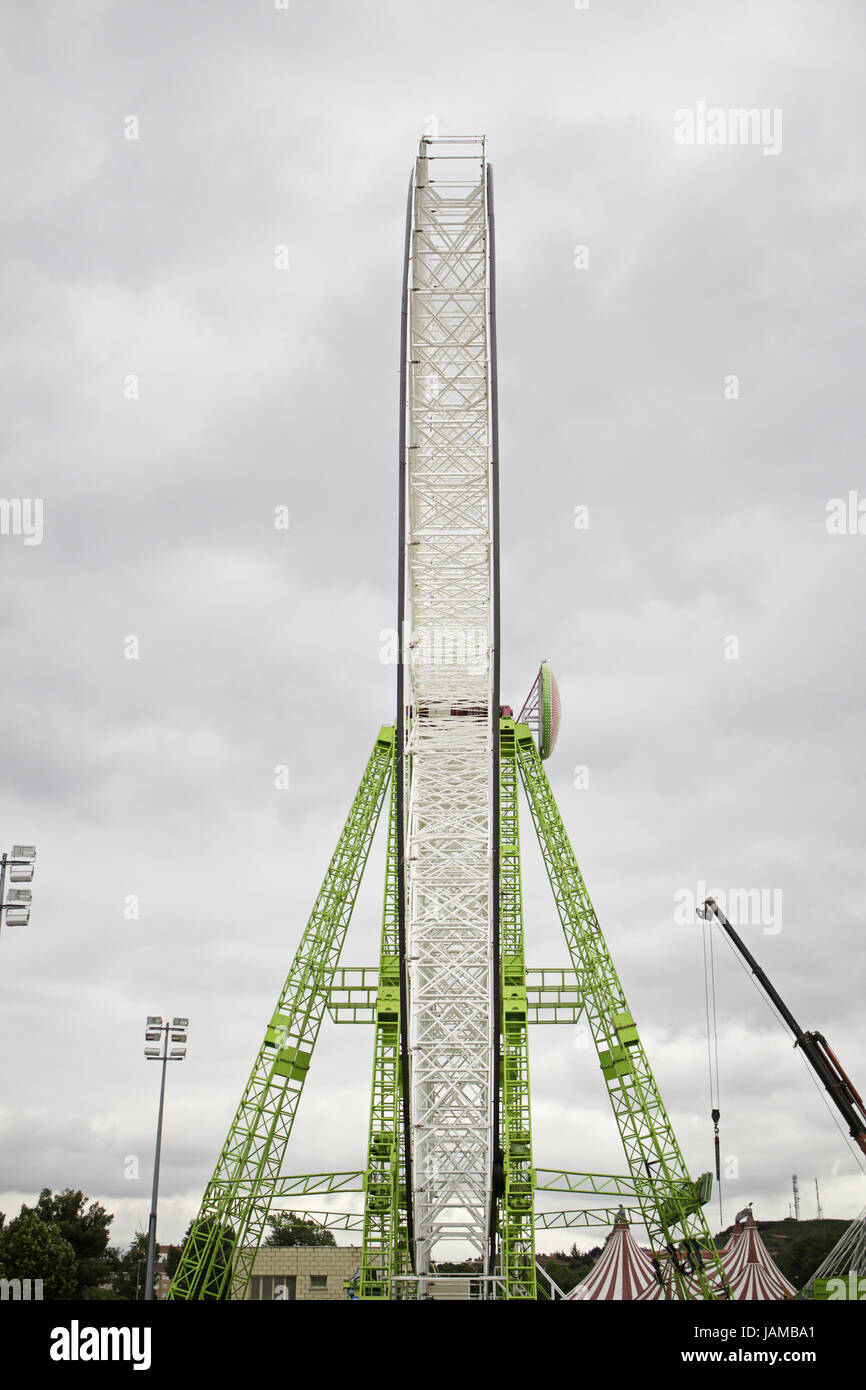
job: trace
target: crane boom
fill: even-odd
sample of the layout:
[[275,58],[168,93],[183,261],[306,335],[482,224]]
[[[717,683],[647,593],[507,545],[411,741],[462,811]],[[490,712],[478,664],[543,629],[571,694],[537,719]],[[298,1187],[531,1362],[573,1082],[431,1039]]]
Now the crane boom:
[[849,1127],[850,1133],[862,1151],[866,1154],[866,1106],[821,1033],[803,1030],[767,976],[730,923],[713,898],[708,898],[698,913],[707,921],[713,913],[725,932],[748,964],[795,1037],[795,1045],[800,1048]]

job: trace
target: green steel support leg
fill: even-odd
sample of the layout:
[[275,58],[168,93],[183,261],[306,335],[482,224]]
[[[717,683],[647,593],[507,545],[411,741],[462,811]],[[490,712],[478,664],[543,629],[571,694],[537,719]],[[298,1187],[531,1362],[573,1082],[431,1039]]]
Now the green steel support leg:
[[365,1190],[364,1231],[359,1296],[361,1300],[389,1300],[394,1296],[392,1277],[410,1270],[405,1205],[405,1178],[402,1137],[400,1030],[400,971],[398,935],[397,860],[397,777],[392,769],[383,918],[375,1016],[375,1035],[371,1110]]
[[269,1213],[270,1200],[250,1199],[260,1183],[266,1193],[278,1177],[324,1012],[391,772],[395,735],[393,726],[382,727],[260,1050],[168,1295],[171,1299],[243,1298]]
[[534,1238],[534,1205],[530,1108],[527,1001],[518,812],[518,780],[514,719],[503,719],[500,728],[500,903],[502,1024],[500,1138],[504,1159],[504,1191],[500,1206],[501,1271],[505,1282],[506,1300],[535,1300],[537,1296]]
[[669,1278],[665,1296],[712,1299],[730,1297],[730,1290],[694,1184],[690,1178],[569,841],[530,729],[518,724],[515,735],[522,779],[576,975],[584,982],[584,1006],[632,1177],[658,1182],[660,1190],[636,1186],[644,1221],[654,1250],[669,1255],[663,1266]]

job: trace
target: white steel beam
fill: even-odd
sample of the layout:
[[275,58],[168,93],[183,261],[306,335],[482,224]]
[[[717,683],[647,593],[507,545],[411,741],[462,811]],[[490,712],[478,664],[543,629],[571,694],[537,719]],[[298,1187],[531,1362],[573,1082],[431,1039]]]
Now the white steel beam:
[[493,558],[490,279],[486,157],[484,138],[422,140],[415,168],[409,265],[406,394],[405,610],[407,617],[405,687],[406,816],[405,827],[407,969],[409,1002],[410,1117],[416,1270],[423,1277],[438,1244],[459,1241],[484,1258],[488,1249],[494,1140],[493,1130],[494,1000],[492,853],[493,817]]

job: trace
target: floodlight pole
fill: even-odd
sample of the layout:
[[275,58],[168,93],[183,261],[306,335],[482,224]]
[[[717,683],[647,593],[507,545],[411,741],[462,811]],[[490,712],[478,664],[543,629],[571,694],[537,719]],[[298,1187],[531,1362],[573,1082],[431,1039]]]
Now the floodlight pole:
[[151,1210],[149,1220],[146,1273],[144,1297],[145,1301],[152,1301],[154,1297],[153,1287],[154,1283],[156,1255],[156,1236],[158,1192],[167,1063],[170,1060],[183,1060],[183,1056],[175,1053],[169,1058],[168,1051],[169,1035],[180,1026],[184,1028],[189,1025],[187,1020],[176,1020],[158,1025],[148,1023],[148,1034],[158,1031],[162,1034],[162,1047],[158,1057],[151,1057],[147,1060],[161,1060],[162,1067],[153,1181]]
[[149,1221],[147,1261],[145,1287],[145,1301],[152,1301],[155,1266],[157,1209],[159,1174],[166,1075],[168,1036],[168,1024],[163,1034],[161,1083],[152,1193],[152,1201]]

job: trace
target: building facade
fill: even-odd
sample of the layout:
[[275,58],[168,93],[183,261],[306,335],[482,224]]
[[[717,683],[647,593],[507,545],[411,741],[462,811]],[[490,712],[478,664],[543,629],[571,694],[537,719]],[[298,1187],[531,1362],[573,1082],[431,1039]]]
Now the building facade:
[[290,1246],[286,1247],[261,1247],[257,1253],[246,1295],[247,1301],[341,1301],[357,1296],[356,1282],[361,1262],[361,1247]]

